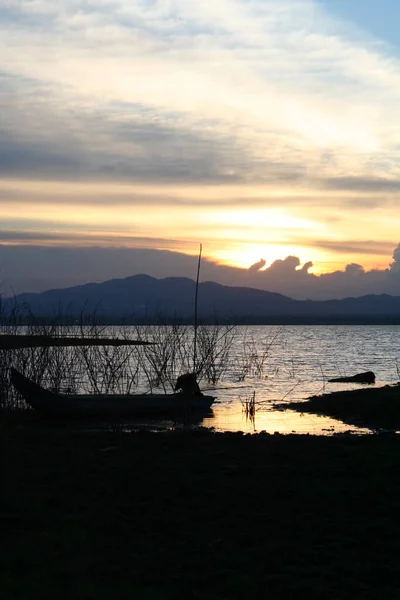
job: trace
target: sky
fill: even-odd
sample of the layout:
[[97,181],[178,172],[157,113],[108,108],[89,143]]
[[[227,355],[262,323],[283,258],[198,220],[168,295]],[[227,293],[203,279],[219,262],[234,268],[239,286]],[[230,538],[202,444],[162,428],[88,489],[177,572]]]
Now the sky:
[[192,275],[199,244],[203,243],[204,274],[230,285],[247,283],[296,297],[340,297],[348,293],[400,293],[397,265],[400,224],[400,45],[399,0],[194,0],[2,0],[0,7],[0,276],[10,290],[31,291],[145,272],[153,276]]

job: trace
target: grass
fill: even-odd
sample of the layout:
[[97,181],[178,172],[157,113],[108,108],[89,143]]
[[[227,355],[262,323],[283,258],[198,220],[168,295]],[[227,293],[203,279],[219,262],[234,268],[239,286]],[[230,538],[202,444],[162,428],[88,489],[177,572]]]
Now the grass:
[[303,413],[313,413],[338,419],[348,424],[374,429],[400,430],[400,384],[398,385],[389,385],[378,388],[364,388],[355,390],[335,392],[311,397],[308,401],[279,404],[273,406],[284,410],[288,409]]
[[140,326],[125,328],[100,325],[94,312],[90,317],[91,321],[88,325],[82,316],[78,324],[58,325],[59,317],[55,317],[55,324],[39,324],[31,314],[32,324],[21,329],[18,314],[12,318],[2,314],[0,294],[0,333],[10,336],[23,332],[38,338],[68,336],[92,338],[97,342],[103,337],[150,342],[150,346],[138,346],[101,344],[82,346],[46,346],[14,348],[12,341],[8,347],[0,347],[0,409],[19,408],[24,405],[10,384],[10,367],[14,367],[36,382],[56,391],[69,389],[83,393],[122,394],[137,391],[155,391],[156,387],[168,392],[173,390],[178,376],[186,372],[195,371],[199,382],[217,384],[223,377],[229,366],[231,349],[237,335],[236,327],[231,325],[198,325],[196,365],[191,362],[193,355],[193,330],[191,326],[176,325]]
[[256,394],[254,390],[253,393],[249,396],[247,396],[244,400],[240,399],[240,400],[242,404],[242,409],[247,419],[250,419],[254,421],[256,410]]
[[400,534],[400,478],[400,446],[398,436],[337,436],[333,437],[221,434],[202,431],[159,433],[84,433],[61,428],[3,426],[0,430],[2,449],[2,548],[2,596],[8,600],[80,598],[114,599],[209,599],[257,597],[343,599],[398,598],[400,594],[398,541]]

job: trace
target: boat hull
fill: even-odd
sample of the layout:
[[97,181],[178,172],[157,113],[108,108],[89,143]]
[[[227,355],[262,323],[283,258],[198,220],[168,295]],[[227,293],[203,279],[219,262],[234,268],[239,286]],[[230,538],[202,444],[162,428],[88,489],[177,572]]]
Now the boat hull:
[[190,411],[205,411],[209,410],[215,399],[212,395],[197,395],[181,393],[165,394],[101,395],[70,395],[52,392],[37,384],[13,368],[11,374],[11,380],[14,387],[21,395],[30,407],[44,414],[51,416],[98,417],[133,416],[158,414],[175,416]]

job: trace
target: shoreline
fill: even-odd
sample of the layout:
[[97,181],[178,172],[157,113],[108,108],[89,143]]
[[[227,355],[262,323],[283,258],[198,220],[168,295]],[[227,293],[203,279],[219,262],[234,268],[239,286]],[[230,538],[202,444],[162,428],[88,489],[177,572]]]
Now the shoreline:
[[[209,430],[218,433],[268,434],[330,436],[349,432],[360,435],[367,435],[379,432],[400,432],[400,382],[376,387],[363,387],[350,390],[332,391],[310,396],[302,401],[275,402],[270,400],[270,408],[264,411],[260,410],[256,401],[251,412],[247,412],[243,404],[240,411],[229,407],[222,411],[216,407],[204,412],[193,412],[188,419],[188,415],[160,416],[152,415],[127,418],[102,419],[55,416],[51,417],[44,415],[28,407],[4,409],[0,413],[0,426],[16,426],[58,428],[63,425],[78,429],[84,427],[88,430],[95,428],[105,432],[114,429],[130,432],[141,430],[159,431],[175,429]],[[320,418],[324,419],[317,431],[313,431],[312,419],[316,422]],[[280,415],[287,419],[287,425],[279,427]],[[300,423],[306,416],[310,419],[309,423]],[[237,428],[233,429],[235,423]]]

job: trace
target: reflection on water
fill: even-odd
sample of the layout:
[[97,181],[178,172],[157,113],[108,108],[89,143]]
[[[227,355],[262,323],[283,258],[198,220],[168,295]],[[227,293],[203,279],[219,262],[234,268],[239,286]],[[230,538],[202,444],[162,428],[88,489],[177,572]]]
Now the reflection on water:
[[201,425],[205,427],[212,427],[216,431],[241,431],[245,433],[258,433],[262,431],[272,434],[276,432],[283,434],[295,433],[300,434],[329,435],[336,433],[341,433],[349,430],[360,433],[369,433],[369,430],[354,427],[329,418],[305,413],[303,414],[293,411],[258,410],[255,414],[254,419],[246,417],[245,413],[239,406],[233,406],[230,408],[216,406],[213,410],[213,415],[204,418]]
[[[215,365],[217,370],[221,368],[221,377],[217,385],[211,386],[205,381],[200,381],[202,391],[217,397],[211,414],[200,416],[196,421],[183,419],[158,421],[146,420],[130,423],[127,427],[174,428],[180,424],[209,427],[219,431],[240,431],[247,432],[331,434],[346,431],[364,431],[329,418],[289,411],[275,411],[272,403],[303,400],[315,394],[350,389],[360,389],[360,384],[327,383],[330,378],[347,376],[366,371],[373,371],[376,376],[376,386],[395,383],[400,380],[400,326],[238,326],[226,361]],[[254,420],[246,418],[242,405],[255,393],[256,410]],[[175,366],[177,374],[187,371],[187,363]],[[138,386],[137,392],[147,391]],[[128,336],[130,328],[124,327]],[[130,333],[135,337],[135,330]]]
[[[352,432],[362,434],[371,433],[370,429],[363,429],[326,417],[306,413],[302,414],[294,411],[262,410],[256,410],[254,416],[248,416],[240,405],[236,404],[227,407],[217,403],[213,409],[202,415],[178,416],[174,419],[158,418],[153,417],[136,419],[122,422],[111,426],[126,431],[136,431],[142,429],[157,431],[180,429],[186,427],[192,428],[201,427],[209,428],[217,432],[269,433],[292,434],[332,435],[336,433]],[[110,429],[110,423],[92,423],[89,428],[102,429]]]
[[[223,374],[217,386],[210,386],[204,381],[200,382],[203,391],[217,397],[211,413],[196,420],[142,421],[139,426],[154,428],[173,428],[185,425],[201,426],[212,428],[216,431],[269,432],[328,435],[347,431],[370,432],[330,418],[292,411],[277,411],[273,409],[273,402],[283,403],[296,400],[303,400],[315,394],[350,389],[360,389],[360,384],[327,383],[329,378],[347,376],[366,371],[373,371],[376,375],[376,386],[399,381],[400,345],[400,326],[237,326],[236,332],[227,363],[223,365]],[[256,409],[254,420],[246,418],[242,405],[255,393]]]
[[[360,384],[328,383],[329,378],[348,376],[365,371],[373,371],[376,375],[376,386],[399,382],[400,326],[255,326],[240,328],[232,349],[231,361],[220,386],[208,392],[217,395],[217,400],[213,407],[214,416],[205,418],[202,424],[207,427],[213,427],[218,431],[268,432],[324,434],[340,433],[349,430],[362,432],[366,431],[330,418],[290,411],[273,411],[273,403],[304,400],[313,395],[349,389],[360,389]],[[242,409],[244,403],[255,391],[257,408],[254,421],[247,419]],[[262,368],[255,373],[245,369],[249,356],[248,348],[255,349],[258,357],[257,367],[262,363]]]
[[[178,417],[173,419],[157,418],[152,417],[136,419],[113,424],[111,428],[127,431],[136,431],[142,429],[157,431],[171,430],[186,427],[192,428],[203,427],[212,429],[216,432],[232,432],[255,433],[265,432],[271,434],[277,433],[282,434],[292,434],[332,435],[336,433],[352,432],[357,433],[371,433],[370,430],[348,425],[330,418],[306,413],[302,414],[294,411],[256,410],[254,417],[247,416],[241,406],[237,404],[227,407],[217,403],[216,406],[205,415],[192,415],[188,417]],[[87,423],[85,428],[93,429],[110,429],[110,423],[91,423],[90,427]]]

